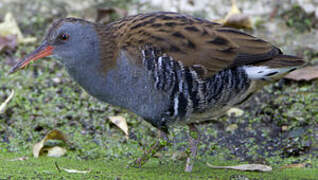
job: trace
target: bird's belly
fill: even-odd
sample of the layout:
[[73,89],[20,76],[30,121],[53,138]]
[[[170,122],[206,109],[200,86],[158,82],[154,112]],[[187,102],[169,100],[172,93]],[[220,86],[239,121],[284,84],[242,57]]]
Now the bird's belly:
[[215,107],[208,110],[202,113],[195,113],[191,114],[189,118],[185,121],[186,124],[193,123],[198,123],[208,121],[215,120],[226,113],[226,111],[230,109],[231,107],[232,106],[224,105],[226,106]]

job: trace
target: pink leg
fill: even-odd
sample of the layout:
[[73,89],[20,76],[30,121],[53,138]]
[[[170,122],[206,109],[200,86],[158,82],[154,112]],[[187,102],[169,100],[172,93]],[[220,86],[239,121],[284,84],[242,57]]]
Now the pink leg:
[[196,158],[197,152],[199,141],[199,134],[198,130],[195,126],[194,124],[189,124],[189,136],[190,150],[186,163],[185,172],[191,172],[193,167],[194,162]]

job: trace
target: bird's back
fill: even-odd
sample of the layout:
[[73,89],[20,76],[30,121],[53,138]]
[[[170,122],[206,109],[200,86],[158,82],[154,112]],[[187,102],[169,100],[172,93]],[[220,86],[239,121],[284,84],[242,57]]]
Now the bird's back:
[[116,46],[115,48],[127,50],[133,56],[136,63],[141,64],[142,56],[139,50],[149,47],[160,50],[161,54],[166,54],[175,60],[182,62],[183,65],[190,67],[199,64],[204,66],[205,70],[205,74],[200,74],[204,77],[208,77],[226,68],[231,67],[256,64],[261,65],[264,63],[268,66],[272,67],[297,66],[303,63],[302,58],[293,58],[289,59],[285,58],[281,63],[277,58],[275,63],[265,63],[267,61],[269,61],[282,53],[278,48],[263,40],[252,36],[235,29],[222,27],[221,25],[213,22],[183,14],[168,12],[158,12],[125,17],[108,25],[112,29],[112,33]]

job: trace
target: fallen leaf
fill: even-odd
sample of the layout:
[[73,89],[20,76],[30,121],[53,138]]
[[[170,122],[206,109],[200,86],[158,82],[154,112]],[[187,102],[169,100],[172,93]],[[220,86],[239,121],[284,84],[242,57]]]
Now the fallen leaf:
[[67,141],[66,137],[64,135],[61,131],[56,130],[52,130],[39,142],[34,145],[33,148],[33,155],[36,159],[37,158],[42,155],[47,153],[48,156],[55,157],[59,157],[63,156],[66,152],[66,149],[60,146],[61,143],[55,143],[49,144],[50,140],[59,140],[64,143],[68,142]]
[[17,45],[17,36],[15,35],[8,35],[6,36],[0,36],[0,52],[6,49],[11,49],[11,50],[15,49],[15,48]]
[[6,100],[0,105],[0,114],[4,112],[5,108],[10,101],[13,97],[14,95],[14,90],[12,90],[10,94]]
[[104,24],[106,24],[120,17],[123,17],[128,15],[128,12],[126,10],[118,8],[98,8],[97,11],[97,15],[95,21],[96,22]]
[[31,43],[36,41],[36,38],[32,37],[25,38],[22,34],[21,30],[20,30],[16,21],[11,13],[10,12],[5,15],[4,20],[1,24],[0,22],[0,36],[6,37],[9,35],[16,35],[19,43]]
[[188,156],[186,153],[187,152],[181,151],[177,151],[173,153],[171,157],[172,160],[186,160]]
[[61,78],[57,77],[53,78],[52,77],[52,81],[57,84],[61,83],[62,82]]
[[232,0],[232,5],[231,9],[224,19],[218,20],[215,21],[219,23],[220,23],[224,26],[228,27],[232,27],[240,29],[241,28],[248,29],[252,29],[252,25],[251,20],[248,15],[242,13],[239,9],[236,4],[236,0]]
[[20,157],[8,160],[9,161],[23,161],[28,159],[28,157],[22,156],[24,157]]
[[47,156],[50,157],[60,157],[64,155],[65,153],[66,155],[67,150],[65,148],[57,146],[50,148],[47,149],[48,153]]
[[245,164],[233,166],[215,166],[208,163],[207,164],[208,166],[215,169],[230,169],[244,171],[258,171],[267,172],[272,171],[272,167],[260,164]]
[[127,139],[128,139],[128,134],[129,136],[128,130],[128,126],[125,118],[121,116],[110,116],[109,118],[112,123],[113,123],[122,130],[125,134]]
[[189,0],[187,1],[189,5],[190,4],[192,6],[196,5],[195,4],[194,0]]
[[92,170],[78,170],[74,169],[60,168],[63,170],[69,173],[78,173],[85,174],[90,172]]
[[281,127],[282,132],[283,131],[287,131],[288,130],[288,126],[284,125]]
[[44,142],[43,141],[39,141],[41,142],[35,144],[33,147],[33,156],[36,158],[38,158],[40,154],[41,150],[42,149],[44,145],[43,146]]
[[64,135],[61,131],[55,129],[55,130],[50,131],[45,137],[44,139],[45,141],[53,139],[51,140],[61,140],[65,142],[67,141],[66,137]]
[[56,162],[55,161],[55,165],[58,171],[61,172],[61,170],[63,170],[69,173],[78,173],[85,174],[90,172],[92,170],[82,170],[70,169],[59,167],[58,163]]
[[281,167],[281,169],[292,168],[303,168],[307,167],[308,163],[300,163],[296,164],[289,164]]
[[227,113],[227,116],[232,117],[230,116],[238,117],[242,116],[244,113],[244,111],[238,108],[231,108],[227,111],[226,115]]
[[313,65],[315,66],[309,66],[293,71],[285,76],[284,78],[292,80],[299,81],[303,80],[308,81],[313,80],[318,78],[318,65]]
[[234,132],[238,127],[238,125],[236,124],[230,124],[230,125],[226,127],[225,131],[228,132]]

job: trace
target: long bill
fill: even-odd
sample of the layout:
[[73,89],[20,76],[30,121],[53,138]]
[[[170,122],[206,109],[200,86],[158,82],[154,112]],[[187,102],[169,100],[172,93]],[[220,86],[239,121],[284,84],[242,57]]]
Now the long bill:
[[52,55],[54,47],[49,45],[48,45],[46,41],[44,41],[40,46],[31,53],[23,58],[16,64],[10,69],[9,73],[13,73],[23,68],[32,61],[35,61],[41,58],[46,57]]

